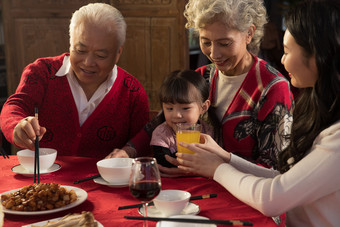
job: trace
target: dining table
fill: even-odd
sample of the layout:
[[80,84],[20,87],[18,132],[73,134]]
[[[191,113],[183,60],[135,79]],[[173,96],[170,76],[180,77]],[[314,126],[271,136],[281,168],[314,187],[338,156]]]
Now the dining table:
[[[78,205],[72,208],[41,215],[33,215],[11,214],[5,212],[4,221],[4,227],[18,227],[34,223],[65,216],[70,213],[80,213],[83,211],[89,211],[93,213],[95,219],[105,227],[118,226],[142,226],[143,221],[139,220],[128,220],[123,216],[141,216],[138,208],[118,210],[118,207],[141,203],[137,199],[132,196],[127,185],[120,187],[109,187],[111,186],[96,183],[93,179],[76,184],[74,184],[75,181],[98,174],[96,163],[100,160],[94,158],[71,156],[57,156],[55,163],[62,167],[56,171],[40,175],[40,183],[56,183],[62,185],[76,187],[86,191],[87,197],[85,201]],[[284,226],[285,213],[280,216],[281,222],[275,223],[272,217],[267,217],[260,212],[244,203],[235,197],[219,184],[213,180],[201,177],[182,177],[180,178],[161,178],[162,190],[169,189],[173,189],[184,190],[190,192],[192,196],[211,194],[216,194],[216,198],[210,198],[191,201],[199,206],[199,212],[195,215],[206,217],[210,219],[229,220],[239,220],[253,223],[253,226],[262,227],[269,227]],[[14,172],[12,167],[20,165],[16,155],[10,155],[8,159],[0,158],[0,194],[32,184],[33,184],[33,177]],[[152,221],[147,221],[150,227],[156,226],[158,222]]]

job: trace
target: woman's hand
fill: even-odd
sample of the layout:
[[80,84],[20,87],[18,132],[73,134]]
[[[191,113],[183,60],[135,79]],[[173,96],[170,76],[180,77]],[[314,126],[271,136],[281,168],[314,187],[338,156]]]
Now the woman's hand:
[[23,147],[28,149],[33,150],[35,149],[34,142],[35,144],[36,137],[38,134],[40,140],[46,132],[46,128],[39,125],[38,119],[32,116],[22,119],[15,127],[13,133],[13,140],[14,144],[20,147]]
[[191,173],[210,178],[213,178],[216,168],[221,164],[230,161],[230,153],[222,149],[210,136],[205,134],[201,134],[201,143],[194,143],[190,144],[186,143],[180,143],[180,145],[189,149],[195,152],[194,154],[177,153],[177,160],[179,164],[178,168]]

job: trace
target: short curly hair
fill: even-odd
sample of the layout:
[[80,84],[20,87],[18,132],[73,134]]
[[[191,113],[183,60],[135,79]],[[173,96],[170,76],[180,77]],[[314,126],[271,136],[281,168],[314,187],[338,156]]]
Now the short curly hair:
[[246,31],[253,24],[255,27],[255,32],[251,42],[248,44],[247,49],[254,54],[257,54],[259,50],[262,37],[264,33],[264,26],[267,22],[267,12],[263,0],[189,0],[185,8],[184,15],[187,19],[186,28],[193,28],[197,32],[207,24],[210,24],[217,21],[221,21],[227,26],[231,28],[236,29],[242,32]]

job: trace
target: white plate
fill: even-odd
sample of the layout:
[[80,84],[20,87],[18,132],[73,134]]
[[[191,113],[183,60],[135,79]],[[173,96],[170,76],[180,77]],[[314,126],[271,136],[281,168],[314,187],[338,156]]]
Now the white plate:
[[[199,213],[200,212],[200,208],[197,204],[190,202],[189,202],[187,206],[181,213],[183,215],[194,215]],[[157,210],[155,206],[148,206],[147,209],[147,216],[150,217],[166,217],[166,216],[162,214],[159,210]],[[141,215],[144,216],[144,211],[143,207],[140,207],[138,210]]]
[[105,185],[107,186],[117,188],[126,187],[130,184],[128,182],[126,183],[121,184],[123,183],[114,184],[116,183],[110,183],[106,181],[101,177],[99,177],[92,180],[94,181],[94,182],[98,184]]
[[[61,219],[63,217],[58,217],[60,218],[56,218],[48,220],[35,223],[34,223],[27,225],[21,226],[24,227],[31,227],[32,225],[37,226],[42,226],[46,225],[48,221],[56,221]],[[97,223],[98,224],[97,227],[104,227],[101,223],[96,220],[95,220]]]
[[[216,225],[214,224],[210,224],[192,223],[179,222],[163,221],[159,221],[161,222],[157,222],[156,227],[193,227],[216,227]],[[210,218],[202,217],[204,216],[188,215],[176,215],[174,216],[169,217],[172,218],[182,218],[199,219],[204,219],[208,220]]]
[[[68,190],[74,190],[77,196],[77,200],[74,202],[62,207],[54,209],[42,211],[16,211],[8,209],[7,209],[3,207],[3,211],[4,213],[20,215],[40,215],[54,213],[61,211],[63,211],[77,206],[84,202],[87,198],[88,195],[86,191],[82,189],[76,187],[70,186],[61,185],[61,187],[63,187],[67,189]],[[19,189],[13,189],[15,190],[8,191],[1,194],[6,194],[18,191]]]
[[[14,166],[10,169],[15,173],[20,174],[28,177],[32,177],[34,176],[34,172],[32,172],[26,169],[21,165],[20,164],[15,166]],[[57,171],[61,168],[61,165],[56,163],[54,163],[48,170],[42,171],[41,170],[40,175],[42,175],[50,173]]]

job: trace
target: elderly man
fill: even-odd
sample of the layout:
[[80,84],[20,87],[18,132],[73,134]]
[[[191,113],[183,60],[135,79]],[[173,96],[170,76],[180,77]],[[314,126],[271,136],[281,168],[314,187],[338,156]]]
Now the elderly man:
[[[143,127],[149,120],[149,107],[147,95],[141,84],[131,75],[116,65],[122,52],[126,34],[126,24],[123,17],[119,11],[111,5],[100,3],[94,3],[82,7],[73,14],[69,27],[70,37],[70,53],[65,53],[59,56],[38,59],[24,69],[21,79],[15,94],[9,97],[2,110],[0,122],[1,129],[8,141],[19,147],[33,149],[36,136],[39,135],[40,147],[48,147],[57,149],[59,155],[74,155],[103,158],[117,147],[121,147]],[[39,119],[33,116],[35,108],[39,110]]]

